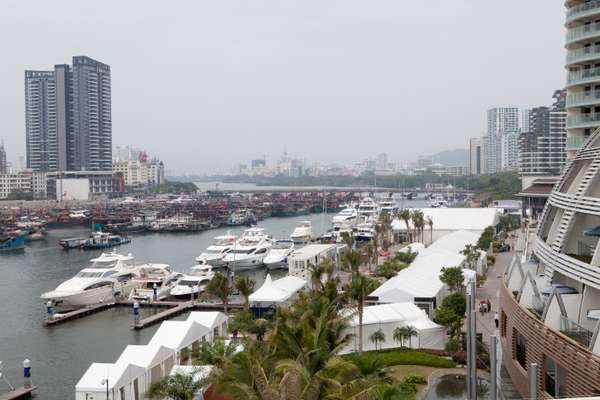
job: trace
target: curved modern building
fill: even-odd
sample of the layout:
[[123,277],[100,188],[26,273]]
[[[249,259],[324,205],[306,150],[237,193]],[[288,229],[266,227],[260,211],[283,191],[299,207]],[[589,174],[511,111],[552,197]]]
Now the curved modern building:
[[538,363],[540,373],[537,377],[540,398],[591,396],[600,395],[600,150],[600,128],[584,140],[581,148],[569,162],[546,204],[536,232],[523,236],[515,257],[505,276],[505,283],[500,292],[501,322],[501,339],[506,369],[523,397],[528,397],[529,370],[531,363]]
[[567,142],[566,147],[568,158],[573,157],[584,141],[600,124],[600,0],[567,0],[565,4],[567,8],[566,19],[567,36],[566,40],[567,58],[566,62],[567,76],[567,98],[566,102],[567,116]]

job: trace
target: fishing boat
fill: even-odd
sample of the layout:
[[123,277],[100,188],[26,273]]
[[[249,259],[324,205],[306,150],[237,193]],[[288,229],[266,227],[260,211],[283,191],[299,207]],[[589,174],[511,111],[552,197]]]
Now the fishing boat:
[[69,250],[67,249],[81,248],[83,245],[88,239],[84,237],[78,237],[76,238],[69,238],[60,240],[59,243],[63,248]]
[[131,240],[127,237],[109,233],[103,232],[95,232],[82,244],[82,248],[87,249],[104,249],[113,247],[129,243]]
[[16,252],[24,250],[25,240],[24,236],[0,236],[0,253]]

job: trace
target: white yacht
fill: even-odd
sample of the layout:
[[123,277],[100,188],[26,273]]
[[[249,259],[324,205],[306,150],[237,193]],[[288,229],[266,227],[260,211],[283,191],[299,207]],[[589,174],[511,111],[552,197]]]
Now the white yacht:
[[64,312],[104,302],[115,302],[115,297],[120,295],[125,296],[129,295],[134,286],[134,279],[139,271],[133,264],[133,255],[122,255],[115,253],[103,253],[98,257],[90,260],[91,265],[81,270],[78,274],[59,285],[55,290],[42,294],[41,298],[45,302],[51,301],[56,311]]
[[191,300],[192,295],[196,298],[205,291],[207,285],[214,276],[211,265],[203,264],[205,265],[197,265],[192,267],[189,275],[185,275],[179,279],[175,285],[170,291],[170,296],[179,299],[184,299]]
[[374,222],[378,220],[380,211],[379,205],[370,197],[364,197],[360,202],[357,210],[359,219],[363,221],[370,221]]
[[265,233],[263,228],[258,228],[254,227],[245,230],[241,237],[237,240],[232,250],[227,253],[223,259],[228,268],[235,272],[237,271],[256,268],[263,265],[263,261],[272,246],[272,241]]
[[435,208],[444,208],[448,206],[448,203],[446,199],[441,195],[439,195],[429,202],[430,207]]
[[294,242],[291,240],[278,240],[274,242],[273,246],[263,261],[267,268],[267,269],[271,270],[279,268],[287,268],[287,260],[289,256],[293,253],[294,249]]
[[290,236],[293,242],[297,244],[303,244],[307,243],[311,240],[312,236],[312,226],[310,221],[301,221],[299,226],[296,227]]
[[345,208],[332,218],[332,223],[334,226],[339,226],[343,224],[347,224],[352,223],[356,220],[358,213],[356,209],[352,207]]
[[379,201],[379,205],[382,213],[386,213],[391,214],[397,209],[397,203],[390,197]]
[[359,224],[356,231],[354,235],[356,241],[368,241],[372,240],[375,234],[375,231],[372,224],[368,223],[363,223],[365,224]]
[[232,249],[236,242],[237,236],[227,232],[227,234],[215,237],[213,243],[202,253],[195,260],[200,264],[209,264],[215,267],[219,267],[223,266],[223,257]]
[[[177,282],[184,275],[176,272],[173,272],[168,264],[144,264],[139,267],[139,276],[133,279],[134,287],[129,296],[130,300],[142,300],[146,301],[153,300],[164,300],[170,295],[171,289],[175,286]],[[156,298],[153,296],[156,289]]]

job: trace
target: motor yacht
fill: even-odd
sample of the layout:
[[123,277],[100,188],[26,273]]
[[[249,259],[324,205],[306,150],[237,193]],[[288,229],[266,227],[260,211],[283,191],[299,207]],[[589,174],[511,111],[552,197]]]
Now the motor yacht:
[[379,201],[380,210],[383,213],[393,214],[396,211],[397,207],[397,203],[390,197]]
[[312,236],[312,226],[310,221],[301,221],[299,226],[295,228],[290,237],[295,244],[303,244],[307,243],[311,240]]
[[177,283],[177,281],[184,275],[179,273],[173,272],[168,264],[144,264],[139,267],[139,276],[133,279],[134,287],[129,296],[130,300],[141,300],[145,301],[156,300],[165,300],[170,294],[171,290]]
[[103,253],[98,257],[90,260],[91,265],[81,270],[78,274],[59,285],[55,290],[42,294],[41,298],[45,303],[51,301],[56,311],[61,312],[69,311],[87,306],[105,302],[114,302],[116,296],[128,296],[134,287],[134,279],[139,271],[133,264],[133,255],[122,255],[115,253]]
[[203,265],[197,265],[192,267],[190,273],[180,278],[170,292],[171,297],[178,299],[191,299],[192,295],[196,298],[205,291],[206,287],[214,276],[214,272],[212,270],[212,266],[205,264]]
[[263,261],[267,268],[267,269],[271,270],[281,268],[287,268],[287,260],[289,256],[293,253],[294,249],[294,242],[291,240],[276,240],[273,245],[273,246]]
[[373,199],[369,197],[364,197],[360,202],[357,211],[359,220],[367,222],[370,221],[374,222],[378,219],[380,211],[380,207]]
[[272,242],[268,235],[265,233],[263,228],[258,228],[254,227],[245,230],[241,237],[237,240],[231,251],[223,257],[223,261],[228,268],[235,272],[236,271],[257,268],[263,265],[263,261],[272,246]]
[[355,222],[357,217],[358,213],[356,209],[352,207],[345,208],[332,218],[332,223],[334,227]]
[[372,240],[375,234],[375,231],[372,224],[368,223],[363,223],[365,224],[359,224],[355,233],[354,232],[354,237],[356,241],[368,241]]
[[200,264],[209,264],[215,267],[219,267],[223,266],[223,257],[232,249],[236,242],[237,236],[227,232],[227,234],[215,237],[213,243],[195,259]]

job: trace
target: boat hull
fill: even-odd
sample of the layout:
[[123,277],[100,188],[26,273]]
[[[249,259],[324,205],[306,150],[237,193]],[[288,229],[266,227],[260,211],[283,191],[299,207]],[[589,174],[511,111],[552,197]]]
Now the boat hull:
[[120,294],[120,289],[115,288],[115,289],[103,287],[98,289],[68,294],[63,294],[51,292],[42,295],[43,302],[52,301],[55,311],[60,312],[66,312],[102,303],[110,303],[115,301],[115,296]]

